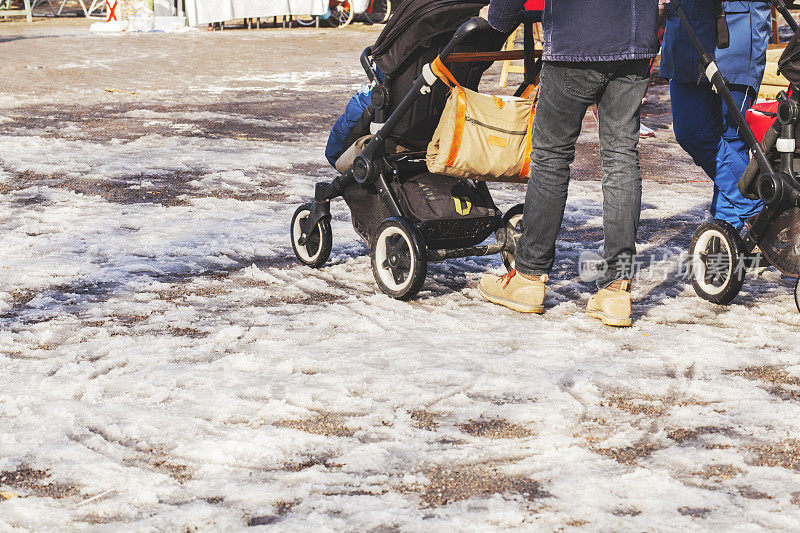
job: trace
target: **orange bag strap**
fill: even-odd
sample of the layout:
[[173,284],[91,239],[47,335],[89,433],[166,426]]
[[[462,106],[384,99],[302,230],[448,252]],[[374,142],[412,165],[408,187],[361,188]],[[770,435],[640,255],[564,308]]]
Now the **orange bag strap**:
[[526,88],[520,95],[520,97],[526,99],[530,97],[532,93],[533,93],[537,92],[538,86],[538,85],[531,84],[526,87]]
[[431,71],[442,81],[451,88],[458,87],[462,87],[441,60],[438,55],[431,64]]
[[525,146],[526,153],[524,159],[523,166],[519,176],[522,180],[526,180],[530,171],[531,161],[532,141],[533,125],[533,121],[535,114],[539,87],[537,84],[532,91],[533,95],[533,101],[527,127]]
[[466,120],[466,111],[467,103],[465,91],[452,74],[445,66],[438,56],[437,56],[431,64],[431,70],[435,75],[453,90],[455,90],[457,100],[456,105],[456,119],[452,141],[445,166],[453,166],[458,155],[463,136],[463,132]]
[[467,105],[466,98],[466,94],[462,87],[458,86],[456,89],[457,93],[456,120],[453,137],[449,153],[444,166],[453,166],[459,151],[462,140],[466,117],[466,109]]

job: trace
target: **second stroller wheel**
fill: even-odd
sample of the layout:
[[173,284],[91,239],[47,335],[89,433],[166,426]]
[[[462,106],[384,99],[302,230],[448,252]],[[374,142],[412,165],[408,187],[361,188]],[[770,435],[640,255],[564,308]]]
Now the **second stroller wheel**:
[[427,271],[427,262],[426,249],[423,239],[416,228],[403,218],[390,217],[384,220],[379,227],[371,247],[371,265],[375,279],[382,292],[394,298],[401,300],[407,300],[415,296],[423,285]]
[[795,302],[797,308],[800,313],[800,277],[798,277],[795,282],[794,294]]
[[385,23],[389,18],[391,14],[391,0],[373,0],[368,7],[364,14],[373,24]]
[[[501,252],[501,257],[504,265],[509,272],[515,268],[516,245],[524,229],[523,220],[523,216],[524,204],[517,204],[508,210],[503,217],[501,230],[505,231],[507,236],[513,239],[515,247],[514,252],[508,251]],[[498,238],[502,237],[498,234]]]
[[689,248],[691,282],[696,292],[701,298],[716,304],[727,304],[738,294],[742,287],[746,271],[742,253],[743,242],[737,230],[730,224],[721,220],[712,220],[701,225],[694,234]]

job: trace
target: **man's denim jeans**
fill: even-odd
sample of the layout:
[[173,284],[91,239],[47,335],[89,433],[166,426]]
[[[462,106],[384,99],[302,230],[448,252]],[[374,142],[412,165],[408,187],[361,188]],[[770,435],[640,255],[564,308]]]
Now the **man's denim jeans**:
[[649,76],[649,60],[569,63],[545,62],[541,74],[539,100],[534,121],[532,147],[532,169],[527,190],[524,213],[524,230],[516,249],[516,268],[521,274],[534,275],[549,273],[554,263],[556,240],[564,214],[570,173],[569,165],[574,161],[575,147],[588,106],[596,102],[599,118],[599,140],[602,169],[604,256],[609,269],[597,280],[598,287],[603,288],[615,280],[632,277],[636,236],[641,206],[641,182],[638,153],[641,101],[645,94]]

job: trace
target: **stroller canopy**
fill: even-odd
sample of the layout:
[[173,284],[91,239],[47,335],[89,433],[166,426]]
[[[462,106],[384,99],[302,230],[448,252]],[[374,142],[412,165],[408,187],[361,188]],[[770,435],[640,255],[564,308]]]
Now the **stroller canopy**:
[[392,76],[401,66],[420,46],[428,44],[439,38],[449,39],[460,25],[478,13],[489,2],[482,0],[405,0],[393,14],[373,46],[372,55],[377,65],[385,74]]
[[792,38],[781,55],[778,61],[778,67],[781,74],[793,84],[800,84],[800,30]]

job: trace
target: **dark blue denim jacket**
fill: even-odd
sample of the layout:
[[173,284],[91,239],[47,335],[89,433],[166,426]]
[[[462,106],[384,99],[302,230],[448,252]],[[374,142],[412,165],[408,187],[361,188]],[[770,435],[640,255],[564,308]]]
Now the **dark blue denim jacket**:
[[[550,61],[604,61],[653,58],[658,52],[657,26],[658,22],[658,0],[545,0],[543,23],[545,38],[543,59]],[[501,31],[509,31],[514,24],[525,0],[490,0],[489,19],[490,25]]]

